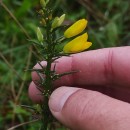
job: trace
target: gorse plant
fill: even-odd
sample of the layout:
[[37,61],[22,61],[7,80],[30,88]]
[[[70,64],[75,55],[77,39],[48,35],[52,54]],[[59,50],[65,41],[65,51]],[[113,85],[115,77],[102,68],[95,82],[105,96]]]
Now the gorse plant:
[[[56,65],[57,64],[55,61],[63,56],[68,56],[73,53],[77,53],[83,51],[84,51],[89,48],[92,44],[91,42],[87,42],[88,36],[88,34],[84,31],[87,25],[87,21],[88,20],[84,19],[79,20],[72,25],[61,34],[61,36],[57,35],[58,30],[59,31],[63,31],[66,27],[65,25],[62,25],[65,19],[65,14],[62,14],[60,17],[56,16],[58,17],[53,16],[53,11],[51,8],[51,1],[47,0],[40,0],[41,9],[37,12],[40,18],[41,27],[37,27],[37,41],[39,42],[35,42],[39,56],[40,57],[42,57],[40,61],[46,61],[46,66],[42,66],[42,65],[39,60],[38,64],[40,65],[41,69],[33,69],[38,75],[40,79],[39,81],[35,81],[37,85],[37,87],[41,92],[43,96],[43,101],[40,106],[39,113],[41,114],[41,118],[42,122],[41,130],[47,130],[50,125],[53,121],[54,120],[49,109],[48,104],[49,97],[53,91],[54,90],[53,83],[56,80],[64,76],[69,74],[73,74],[77,72],[77,70],[74,70],[70,72],[58,73],[55,71]],[[63,48],[62,50],[58,49],[58,46],[64,42],[67,42]],[[53,62],[55,64],[53,68],[51,67]],[[68,42],[69,38],[74,38]],[[45,75],[44,77],[42,76]]]

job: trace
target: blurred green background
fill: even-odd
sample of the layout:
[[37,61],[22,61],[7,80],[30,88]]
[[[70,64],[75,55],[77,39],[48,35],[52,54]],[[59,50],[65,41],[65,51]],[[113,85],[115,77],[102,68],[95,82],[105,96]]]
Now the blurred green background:
[[[30,44],[27,39],[31,38],[34,39],[36,38],[35,31],[36,28],[39,24],[38,17],[36,13],[38,6],[39,1],[25,0],[11,0],[13,1],[6,0],[0,1],[0,62],[0,130],[5,130],[10,128],[10,127],[21,124],[22,126],[16,129],[21,130],[38,130],[40,124],[39,122],[31,123],[27,123],[26,125],[22,125],[21,123],[27,122],[32,120],[34,113],[31,111],[17,106],[23,104],[29,105],[33,105],[32,101],[28,97],[28,86],[31,80],[30,72],[23,71],[27,69],[33,67],[37,61],[36,55],[34,56],[35,52],[34,48]],[[95,49],[107,47],[122,46],[130,45],[130,7],[129,0],[70,0],[54,0],[54,14],[61,15],[64,11],[67,15],[66,21],[71,23],[78,19],[83,18],[87,18],[89,22],[87,30],[89,34],[89,40],[94,44],[90,49]],[[66,130],[68,129],[58,126],[53,130]]]

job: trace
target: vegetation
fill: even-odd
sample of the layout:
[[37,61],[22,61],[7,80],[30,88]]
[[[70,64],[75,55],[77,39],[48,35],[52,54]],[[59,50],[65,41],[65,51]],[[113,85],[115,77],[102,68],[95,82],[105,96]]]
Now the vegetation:
[[[25,72],[24,70],[31,68],[36,64],[37,60],[37,56],[35,52],[35,48],[27,40],[31,38],[36,38],[36,28],[39,24],[38,16],[36,12],[39,7],[38,1],[26,0],[21,0],[19,1],[15,0],[11,1],[5,0],[0,0],[0,54],[0,116],[0,130],[8,129],[13,126],[20,125],[22,126],[15,129],[22,130],[34,130],[38,129],[40,124],[37,121],[37,116],[32,110],[19,106],[24,104],[31,106],[35,106],[29,98],[28,95],[28,87],[31,80],[30,72]],[[92,49],[96,49],[106,47],[122,46],[126,45],[130,45],[130,16],[130,7],[129,0],[117,0],[119,1],[111,0],[97,0],[93,1],[87,0],[72,0],[70,3],[70,0],[56,0],[54,3],[54,13],[60,16],[64,11],[67,15],[65,23],[72,23],[76,20],[81,18],[85,18],[89,21],[88,26],[89,41],[93,43]],[[58,124],[55,124],[54,130],[65,130],[67,129]],[[36,123],[31,123],[33,119]]]

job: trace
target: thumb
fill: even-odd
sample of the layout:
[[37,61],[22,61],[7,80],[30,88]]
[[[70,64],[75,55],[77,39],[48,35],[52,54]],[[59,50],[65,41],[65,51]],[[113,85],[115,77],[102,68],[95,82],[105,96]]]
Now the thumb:
[[130,129],[130,106],[129,104],[112,98],[95,91],[88,90],[84,89],[68,87],[60,87],[54,91],[50,97],[49,103],[49,107],[53,115],[62,123],[68,127],[74,130],[120,130],[124,129],[126,130]]

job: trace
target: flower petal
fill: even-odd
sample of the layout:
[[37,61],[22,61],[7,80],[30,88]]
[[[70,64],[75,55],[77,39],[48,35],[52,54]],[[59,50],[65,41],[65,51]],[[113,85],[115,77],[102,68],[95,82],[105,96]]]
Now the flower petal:
[[82,34],[84,35],[79,36],[65,45],[63,49],[64,52],[67,53],[74,53],[79,52],[87,48],[87,45],[85,44],[88,38],[88,34],[86,33]]
[[91,42],[85,42],[81,50],[83,51],[89,48],[92,44]]
[[82,19],[80,20],[79,20],[76,22],[65,31],[64,35],[67,39],[68,38],[75,36],[79,34],[86,28],[87,24],[88,21],[86,19]]

